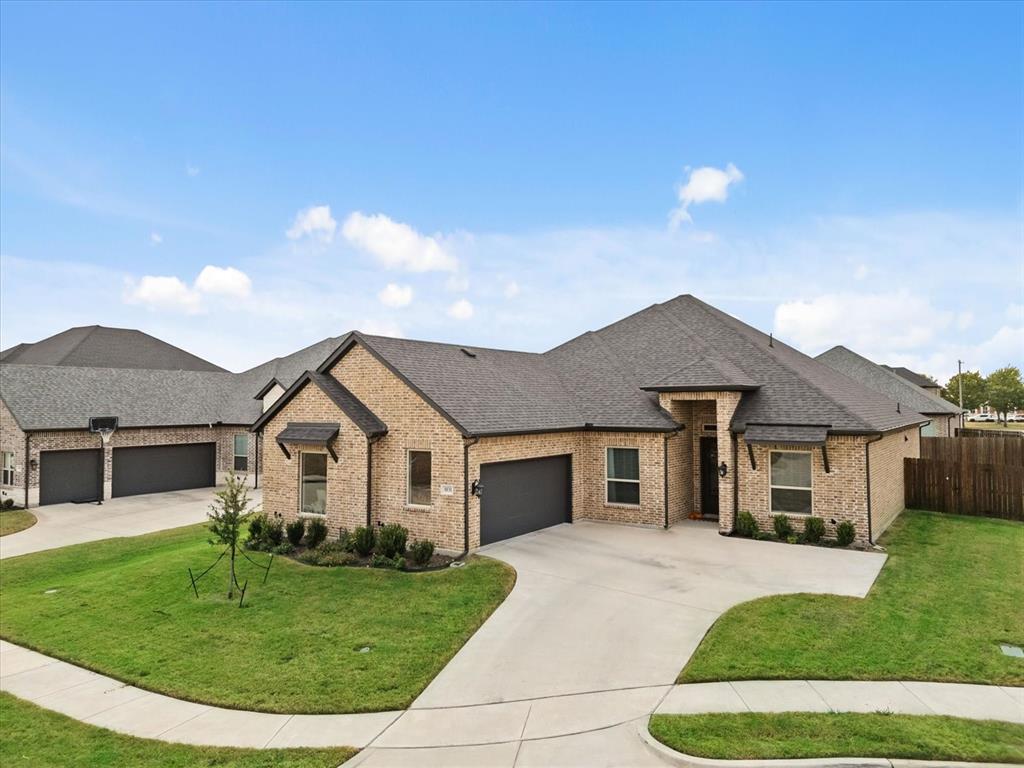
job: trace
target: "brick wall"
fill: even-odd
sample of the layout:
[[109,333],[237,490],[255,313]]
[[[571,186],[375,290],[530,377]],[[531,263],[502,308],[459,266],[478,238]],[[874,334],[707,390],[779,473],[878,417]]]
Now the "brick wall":
[[[338,462],[327,456],[327,496],[325,521],[332,536],[342,527],[350,530],[366,523],[366,459],[367,443],[365,435],[316,385],[308,384],[265,425],[262,477],[263,509],[268,515],[280,515],[287,523],[300,517],[301,461],[304,452],[326,453],[325,449],[313,446],[293,444],[286,445],[291,457],[287,458],[276,442],[276,438],[289,422],[335,422],[340,424],[339,435],[333,446]],[[306,515],[312,519],[320,516]]]
[[872,535],[876,540],[904,508],[904,458],[918,458],[920,454],[920,434],[917,426],[908,429],[888,434],[879,441],[870,444],[870,482],[872,525]]
[[21,431],[6,405],[0,399],[0,451],[13,452],[16,471],[13,484],[5,485],[0,485],[0,499],[12,498],[19,506],[24,504],[25,433]]
[[[358,343],[336,363],[329,373],[348,388],[388,425],[388,434],[372,447],[372,512],[374,522],[398,523],[409,529],[412,538],[428,538],[444,549],[463,551],[463,440],[458,430]],[[432,493],[430,507],[415,507],[407,505],[407,454],[408,450],[427,450],[431,452]],[[452,485],[452,495],[441,495],[441,485]]]

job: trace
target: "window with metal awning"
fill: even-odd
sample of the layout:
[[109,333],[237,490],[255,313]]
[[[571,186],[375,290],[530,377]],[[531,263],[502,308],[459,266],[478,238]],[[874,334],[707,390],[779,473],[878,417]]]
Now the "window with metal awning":
[[830,467],[826,444],[827,432],[830,425],[783,425],[751,424],[747,423],[744,439],[752,469],[757,469],[752,445],[786,445],[806,449],[820,446],[825,472],[830,474]]
[[291,455],[286,444],[314,445],[325,448],[335,462],[339,461],[333,445],[340,431],[340,423],[306,422],[289,422],[284,430],[277,435],[276,441],[280,448],[287,458],[291,459]]

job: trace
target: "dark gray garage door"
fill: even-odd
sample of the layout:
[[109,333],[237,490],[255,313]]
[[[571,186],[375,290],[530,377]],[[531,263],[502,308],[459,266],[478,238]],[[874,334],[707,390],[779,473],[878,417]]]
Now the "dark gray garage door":
[[481,465],[481,482],[483,489],[481,500],[481,545],[527,533],[571,520],[571,456],[559,456],[537,459]]
[[44,451],[40,452],[40,505],[73,502],[93,501],[99,499],[101,487],[101,451],[97,449],[86,450]]
[[216,451],[214,442],[189,444],[117,448],[113,450],[113,477],[112,496],[117,497],[213,486],[215,482],[215,461]]

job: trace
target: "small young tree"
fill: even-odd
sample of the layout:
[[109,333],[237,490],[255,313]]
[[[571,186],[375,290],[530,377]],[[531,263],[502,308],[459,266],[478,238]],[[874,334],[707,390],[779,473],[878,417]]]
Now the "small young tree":
[[960,384],[961,378],[963,385],[963,407],[971,411],[975,410],[985,403],[987,399],[986,382],[978,371],[965,371],[961,374],[956,374],[952,376],[947,384],[942,390],[942,397],[953,404],[959,404],[960,390]]
[[221,543],[228,548],[230,556],[230,573],[228,599],[232,599],[234,587],[238,586],[235,568],[236,554],[243,525],[256,510],[255,506],[251,508],[247,487],[244,480],[231,471],[227,477],[225,489],[215,492],[217,501],[212,504],[208,516],[210,520],[209,529],[214,538],[210,543]]

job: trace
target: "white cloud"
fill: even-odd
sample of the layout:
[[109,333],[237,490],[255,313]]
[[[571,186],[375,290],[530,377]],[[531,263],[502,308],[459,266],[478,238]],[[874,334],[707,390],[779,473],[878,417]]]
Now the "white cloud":
[[962,331],[971,327],[974,322],[974,313],[968,310],[957,312],[956,319],[956,325],[957,329]]
[[459,320],[467,320],[473,317],[474,313],[474,307],[467,299],[460,299],[448,307],[447,314],[451,318]]
[[520,291],[520,287],[516,281],[510,281],[505,285],[504,292],[505,297],[511,299],[519,295]]
[[867,278],[870,272],[868,267],[865,263],[861,263],[856,266],[854,273],[854,278],[859,281],[861,281]]
[[468,290],[469,286],[469,280],[467,276],[459,274],[453,274],[446,280],[445,285],[446,290],[453,292],[464,292]]
[[403,339],[404,335],[400,326],[395,322],[388,320],[365,319],[360,325],[360,330],[365,333],[372,335],[385,336]]
[[158,245],[163,242],[163,238],[159,233],[155,232],[151,232],[150,237],[150,242],[154,245]]
[[142,305],[154,310],[159,309],[176,311],[192,314],[200,312],[200,296],[196,291],[190,288],[178,278],[173,276],[145,276],[137,281],[129,278],[126,282],[124,297],[125,303]]
[[187,176],[191,177],[195,177],[199,175],[201,171],[199,167],[191,164],[187,163],[185,167],[185,172]]
[[337,227],[337,223],[332,216],[329,205],[323,205],[306,208],[297,213],[291,227],[286,231],[286,235],[289,239],[296,240],[306,236],[313,237],[325,243],[330,243],[333,239]]
[[394,221],[384,214],[366,215],[357,211],[350,214],[343,224],[342,233],[349,242],[371,254],[387,269],[400,269],[412,272],[443,271],[457,271],[458,261],[442,245],[436,237],[424,236],[406,224]]
[[687,182],[677,187],[679,206],[671,212],[671,221],[673,225],[693,221],[688,209],[692,205],[711,201],[722,202],[727,200],[730,186],[744,180],[744,175],[734,164],[729,163],[724,170],[706,166],[691,170]]
[[1016,303],[1011,303],[1007,308],[1005,313],[1006,319],[1013,323],[1024,324],[1024,304]]
[[380,302],[386,306],[396,308],[408,306],[412,302],[413,296],[413,290],[411,286],[405,285],[404,286],[393,283],[388,283],[385,288],[378,293],[378,298]]
[[251,291],[251,280],[245,273],[233,267],[219,267],[206,265],[196,279],[194,288],[202,293],[215,294],[238,297],[247,297]]
[[877,356],[886,351],[912,349],[930,343],[941,330],[950,324],[952,313],[933,308],[927,299],[904,292],[891,293],[836,293],[822,295],[810,300],[800,300],[782,303],[775,309],[774,328],[779,337],[791,342],[809,354],[816,354],[837,344],[842,344],[878,362],[886,362]]

